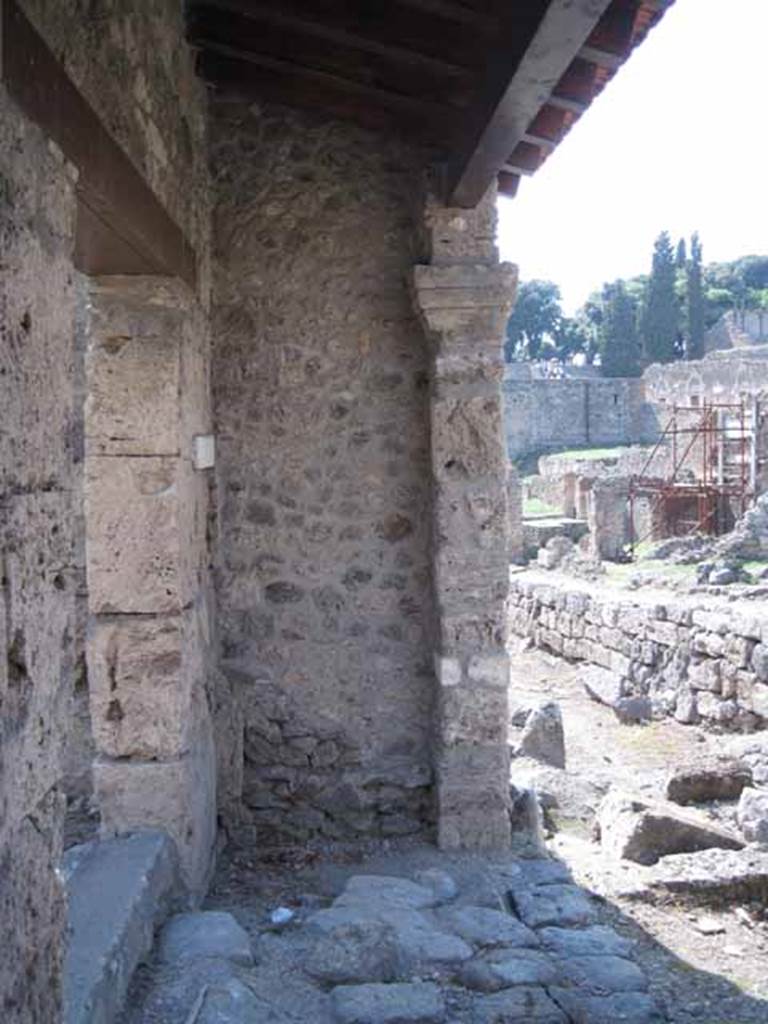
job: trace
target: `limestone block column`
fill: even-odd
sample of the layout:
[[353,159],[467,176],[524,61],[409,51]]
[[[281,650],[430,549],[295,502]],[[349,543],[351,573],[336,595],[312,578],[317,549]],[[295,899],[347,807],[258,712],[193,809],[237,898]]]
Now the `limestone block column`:
[[431,452],[433,487],[433,575],[438,620],[435,659],[438,687],[435,760],[439,816],[438,839],[442,848],[494,848],[510,842],[509,795],[509,763],[507,737],[509,664],[506,648],[509,535],[506,452],[503,427],[502,377],[503,367],[502,342],[518,276],[514,265],[499,264],[495,247],[495,195],[489,194],[475,211],[449,210],[431,202],[426,213],[431,245],[431,263],[414,268],[414,295],[432,347],[431,394]]
[[207,327],[205,317],[184,285],[160,278],[104,278],[91,282],[85,420],[85,499],[88,605],[87,658],[92,729],[97,753],[93,778],[105,835],[143,827],[163,827],[176,839],[189,890],[195,896],[204,892],[212,862],[216,815],[215,754],[206,690],[210,672],[207,538],[208,479],[193,466],[193,436],[210,433]]

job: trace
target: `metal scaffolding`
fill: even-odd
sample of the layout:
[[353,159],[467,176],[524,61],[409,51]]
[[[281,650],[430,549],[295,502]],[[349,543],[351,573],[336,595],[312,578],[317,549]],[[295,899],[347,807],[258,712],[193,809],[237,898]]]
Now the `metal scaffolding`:
[[[630,543],[633,556],[637,544],[652,537],[683,536],[698,533],[717,535],[731,528],[731,517],[742,515],[754,498],[757,474],[757,453],[758,405],[756,399],[749,402],[673,405],[669,419],[640,473],[631,477],[629,485]],[[650,525],[643,536],[637,536],[635,523],[638,499],[648,500]]]

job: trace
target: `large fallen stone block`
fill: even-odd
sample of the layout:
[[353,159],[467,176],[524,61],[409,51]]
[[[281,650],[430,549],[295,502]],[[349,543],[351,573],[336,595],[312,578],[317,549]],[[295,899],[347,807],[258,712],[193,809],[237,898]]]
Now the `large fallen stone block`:
[[768,901],[768,852],[752,846],[739,851],[708,850],[665,857],[654,866],[644,870],[640,879],[635,878],[616,894],[624,897],[652,902],[658,899],[665,901],[672,895],[696,902],[721,904],[724,899],[731,902],[756,900],[762,902]]
[[216,834],[215,754],[210,723],[206,708],[198,719],[189,752],[185,756],[164,762],[97,759],[93,769],[95,789],[101,814],[102,833],[105,837],[148,828],[164,829],[173,837],[179,852],[182,874],[193,903],[199,900],[206,890],[211,872]]
[[706,767],[679,768],[668,779],[666,787],[666,797],[672,802],[683,805],[707,802],[717,800],[737,800],[745,787],[751,785],[752,773],[748,766],[737,762],[728,762],[723,764]]
[[562,717],[559,706],[554,703],[548,703],[531,711],[526,721],[517,752],[520,756],[529,757],[540,762],[561,769],[565,767],[565,741]]
[[172,841],[163,833],[150,831],[74,847],[65,854],[62,866],[67,891],[69,936],[64,965],[64,1024],[90,1024],[114,1020],[122,1005],[134,970],[148,955],[152,947],[155,930],[165,919],[181,894],[177,856]]
[[768,844],[768,790],[760,790],[753,788],[747,788],[742,791],[737,812],[737,818],[739,826],[746,840],[763,844]]
[[655,802],[614,789],[607,795],[598,811],[598,824],[603,848],[611,855],[645,865],[655,864],[660,858],[670,855],[714,848],[737,850],[745,845],[737,836],[691,811],[683,811],[676,805],[661,801]]

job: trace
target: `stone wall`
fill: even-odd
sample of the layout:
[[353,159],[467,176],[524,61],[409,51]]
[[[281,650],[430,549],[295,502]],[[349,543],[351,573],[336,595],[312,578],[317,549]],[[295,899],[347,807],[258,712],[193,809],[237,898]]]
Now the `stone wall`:
[[69,721],[74,651],[74,525],[76,513],[73,467],[74,424],[73,399],[75,296],[70,258],[74,221],[73,175],[39,132],[22,117],[0,87],[0,399],[4,427],[0,433],[0,536],[3,566],[0,594],[0,813],[0,913],[4,949],[0,964],[1,1015],[4,1024],[59,1020],[61,946],[64,924],[64,902],[55,870],[61,854],[64,798],[61,787],[63,744]]
[[228,824],[242,840],[292,842],[318,835],[347,839],[363,834],[395,835],[418,831],[430,817],[432,701],[429,452],[426,345],[406,287],[411,267],[419,259],[418,229],[422,198],[419,155],[393,141],[348,126],[275,110],[221,102],[213,110],[212,165],[215,175],[214,397],[218,446],[217,498],[220,542],[216,576],[224,667],[241,705],[244,731],[244,771],[239,812],[227,811]]
[[520,380],[518,371],[513,377],[508,374],[504,382],[505,420],[509,459],[518,459],[528,454],[555,449],[633,444],[656,439],[656,422],[645,400],[642,379],[556,380]]
[[572,660],[593,663],[613,672],[624,694],[649,695],[656,715],[673,715],[679,722],[704,724],[721,730],[748,731],[768,727],[768,617],[762,608],[695,598],[668,598],[658,595],[618,595],[559,576],[548,578],[539,573],[526,572],[513,575],[510,591],[510,620],[512,632],[532,639],[535,645]]

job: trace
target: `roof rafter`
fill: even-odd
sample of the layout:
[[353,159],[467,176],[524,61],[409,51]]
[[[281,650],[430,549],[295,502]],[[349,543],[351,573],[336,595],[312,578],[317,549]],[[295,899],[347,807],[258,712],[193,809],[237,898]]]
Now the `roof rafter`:
[[[449,164],[447,176],[448,203],[472,208],[477,203],[505,164],[510,153],[524,137],[528,128],[586,42],[610,4],[610,0],[553,0],[548,6],[531,41],[516,67],[503,57],[510,50],[510,39],[502,38],[493,59],[489,63],[489,73],[481,102],[467,118],[468,125],[481,126],[470,133],[463,149]],[[572,101],[554,101],[558,106],[568,102],[567,110],[576,111]],[[579,113],[585,108],[579,104]]]
[[[477,66],[483,55],[478,51],[477,60],[468,61],[463,57],[467,50],[466,32],[458,25],[452,25],[453,31],[446,40],[446,32],[436,36],[434,28],[427,32],[431,18],[422,18],[423,26],[419,32],[415,23],[410,33],[401,31],[394,11],[389,19],[374,23],[372,13],[368,11],[367,16],[353,17],[355,5],[345,6],[322,0],[309,4],[300,0],[193,0],[189,7],[192,16],[197,8],[206,8],[243,15],[254,20],[282,26],[366,52],[375,53],[449,74],[463,74]],[[360,2],[356,8],[363,12],[366,6]],[[366,29],[367,23],[376,28]]]

